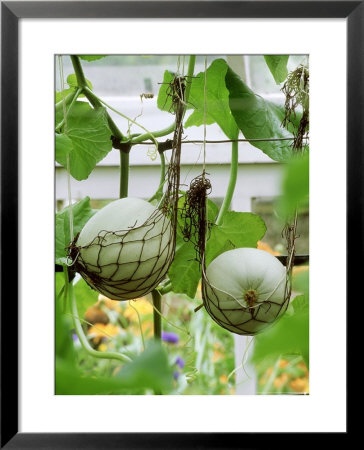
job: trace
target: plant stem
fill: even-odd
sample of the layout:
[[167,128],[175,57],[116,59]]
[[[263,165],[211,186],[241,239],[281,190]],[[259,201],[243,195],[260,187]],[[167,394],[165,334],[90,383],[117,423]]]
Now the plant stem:
[[218,215],[216,221],[216,225],[220,225],[222,222],[224,214],[227,212],[230,206],[231,202],[234,192],[236,184],[238,169],[238,142],[232,142],[230,175],[229,180],[227,191]]
[[168,293],[172,290],[172,285],[170,282],[160,288],[158,288],[158,292],[159,291],[161,295],[164,295]]
[[[193,77],[194,70],[195,66],[196,56],[194,55],[190,55],[189,60],[187,73],[186,78],[187,78],[187,82],[185,92],[185,103],[189,102],[188,101],[192,83],[191,81],[189,82],[188,78]],[[185,115],[186,111],[186,109],[185,108],[183,116]]]
[[74,290],[73,283],[71,282],[68,287],[69,296],[71,305],[71,309],[73,320],[75,330],[78,337],[82,346],[87,353],[91,356],[102,359],[114,359],[123,362],[130,362],[131,360],[129,357],[121,353],[111,352],[100,352],[92,348],[86,336],[85,335],[79,318]]
[[[152,297],[154,306],[157,311],[153,310],[154,335],[154,338],[160,340],[161,338],[161,333],[162,329],[161,322],[161,300],[162,296],[161,295],[157,289],[152,290]],[[159,312],[160,314],[157,313]]]
[[152,202],[155,199],[159,200],[162,198],[163,194],[163,187],[166,180],[165,181],[166,172],[165,157],[163,153],[159,153],[161,164],[161,171],[160,182],[157,190],[153,196],[149,199],[148,198],[148,202]]
[[78,86],[81,88],[87,87],[87,81],[84,74],[81,63],[79,57],[75,55],[70,56],[73,67],[74,68]]
[[129,153],[126,153],[120,150],[120,187],[119,196],[120,198],[124,198],[128,196],[128,192],[129,170]]
[[134,138],[130,141],[131,144],[135,144],[140,143],[148,139],[152,139],[152,135],[154,138],[161,137],[162,137],[172,133],[173,132],[175,127],[175,123],[173,122],[170,126],[164,129],[150,133],[149,132],[138,136]]
[[[77,55],[71,55],[71,59],[73,67],[74,68],[78,86],[82,89],[82,92],[90,102],[94,108],[102,107],[102,104],[98,97],[89,89],[87,83],[82,67],[81,63]],[[108,113],[106,112],[107,116],[108,124],[114,136],[121,140],[125,140],[124,136]]]

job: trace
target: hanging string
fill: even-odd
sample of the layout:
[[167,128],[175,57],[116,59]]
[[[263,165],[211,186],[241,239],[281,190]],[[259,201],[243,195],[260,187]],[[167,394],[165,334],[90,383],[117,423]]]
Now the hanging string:
[[[71,180],[70,171],[70,162],[69,153],[67,153],[66,158],[67,185],[68,191],[69,218],[70,236],[71,242],[73,241],[74,237],[73,215],[72,204]],[[64,79],[63,62],[62,55],[58,55],[59,66],[62,97],[62,102],[64,121],[64,133],[66,136],[68,132],[67,125],[66,107],[65,96],[65,86]]]
[[205,64],[204,79],[204,103],[203,120],[204,124],[203,129],[204,133],[203,138],[203,174],[205,174],[206,156],[206,132],[207,124],[206,126],[207,119],[206,121],[207,109],[207,97],[206,93],[207,89],[207,56],[205,56],[205,61],[204,66]]

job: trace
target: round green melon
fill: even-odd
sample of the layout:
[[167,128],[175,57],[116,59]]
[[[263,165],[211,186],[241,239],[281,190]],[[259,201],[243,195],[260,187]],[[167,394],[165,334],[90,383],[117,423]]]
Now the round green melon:
[[107,297],[116,300],[125,300],[137,298],[147,294],[154,289],[165,276],[173,257],[172,232],[171,222],[162,212],[146,201],[135,198],[124,198],[112,202],[98,212],[86,223],[79,236],[76,244],[79,249],[78,264],[81,268],[80,273],[94,288]]
[[262,250],[251,248],[238,248],[223,253],[211,262],[206,271],[207,282],[204,282],[204,297],[206,310],[215,321],[224,328],[241,335],[254,335],[264,330],[285,313],[287,306],[285,298],[286,272],[285,268],[276,257]]

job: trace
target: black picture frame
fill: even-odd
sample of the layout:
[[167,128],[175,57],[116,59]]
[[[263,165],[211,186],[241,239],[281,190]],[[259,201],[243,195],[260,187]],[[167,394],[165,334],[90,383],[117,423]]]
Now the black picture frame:
[[[18,433],[18,341],[13,337],[11,348],[7,345],[6,336],[10,327],[14,337],[17,327],[9,317],[18,317],[17,293],[18,279],[17,271],[19,243],[15,238],[9,239],[9,229],[14,237],[18,234],[18,59],[19,52],[18,33],[18,21],[23,18],[226,18],[347,18],[347,26],[347,192],[347,298],[353,295],[356,283],[364,264],[356,262],[358,247],[363,258],[363,183],[362,179],[364,146],[364,1],[197,1],[193,2],[179,1],[172,2],[158,1],[101,1],[85,2],[40,1],[36,2],[1,2],[1,263],[1,285],[1,448],[12,449],[98,449],[109,448],[132,449],[143,448],[162,449],[171,447],[175,449],[190,448],[194,449],[211,448],[255,448],[260,446],[263,439],[273,439],[269,433],[258,434],[254,433],[100,433]],[[290,434],[279,437],[280,446],[293,443]],[[11,285],[11,302],[5,300],[8,294]],[[8,104],[14,105],[11,110],[7,109]],[[306,433],[304,439],[309,438],[310,433]]]

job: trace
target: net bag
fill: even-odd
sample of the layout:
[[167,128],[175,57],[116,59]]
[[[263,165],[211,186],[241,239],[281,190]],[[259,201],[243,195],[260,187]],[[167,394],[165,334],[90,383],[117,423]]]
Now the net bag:
[[178,199],[179,197],[181,141],[183,132],[182,122],[185,105],[184,97],[185,82],[178,82],[178,78],[171,83],[173,95],[173,112],[175,116],[175,128],[172,145],[172,151],[165,182],[166,188],[159,205],[155,207],[143,200],[132,198],[125,198],[112,202],[93,216],[86,224],[79,235],[77,235],[69,247],[69,258],[74,270],[79,273],[90,286],[107,297],[114,300],[123,300],[134,299],[148,294],[164,279],[173,260],[175,252]]
[[237,248],[223,253],[213,260],[208,267],[203,269],[202,276],[202,294],[204,307],[213,320],[222,327],[234,333],[241,335],[255,335],[261,332],[282,316],[288,307],[290,296],[290,278],[284,266],[272,255],[262,250],[251,248]]

